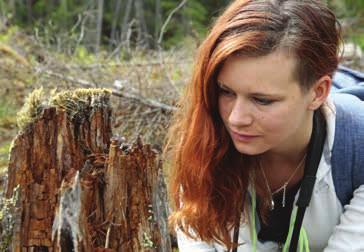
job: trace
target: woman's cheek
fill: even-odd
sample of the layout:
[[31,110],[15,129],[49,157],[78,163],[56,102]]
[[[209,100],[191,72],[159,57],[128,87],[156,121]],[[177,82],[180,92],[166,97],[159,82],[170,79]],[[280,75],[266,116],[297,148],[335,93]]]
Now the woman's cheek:
[[260,122],[260,126],[268,133],[274,134],[276,133],[281,135],[282,131],[286,131],[290,124],[289,122],[290,118],[289,119],[290,116],[283,111],[277,112],[273,113],[275,112],[265,113],[265,114],[258,117]]
[[218,107],[219,105],[219,112],[220,116],[225,123],[226,123],[230,114],[231,110],[231,101],[230,103],[227,99],[221,98],[219,98]]

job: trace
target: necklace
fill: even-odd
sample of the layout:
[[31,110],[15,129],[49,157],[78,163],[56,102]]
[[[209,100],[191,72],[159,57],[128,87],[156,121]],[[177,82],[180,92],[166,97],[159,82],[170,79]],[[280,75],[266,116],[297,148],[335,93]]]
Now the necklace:
[[264,180],[269,193],[270,201],[270,210],[274,210],[274,206],[275,204],[273,199],[273,195],[283,190],[282,207],[285,207],[286,201],[286,193],[287,187],[289,183],[292,179],[299,169],[303,164],[305,160],[306,156],[306,154],[305,154],[302,159],[297,166],[291,175],[285,183],[280,187],[273,192],[272,192],[265,174],[264,170],[261,165],[260,161],[258,161],[258,165],[263,175]]

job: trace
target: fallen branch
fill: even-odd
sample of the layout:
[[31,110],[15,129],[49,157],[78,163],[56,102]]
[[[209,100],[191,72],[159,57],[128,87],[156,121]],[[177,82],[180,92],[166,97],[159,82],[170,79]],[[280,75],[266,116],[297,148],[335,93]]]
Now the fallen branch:
[[[142,104],[148,106],[148,107],[157,108],[167,111],[175,111],[177,108],[174,106],[168,105],[154,100],[149,98],[147,98],[137,94],[133,94],[123,91],[118,90],[113,88],[112,90],[111,88],[112,95],[125,98],[130,99],[137,101]],[[61,75],[63,74],[52,72],[54,71],[39,69],[41,68],[36,68],[36,71],[44,74],[62,79],[68,81],[79,84],[84,87],[93,88],[97,86],[97,84],[90,82],[86,80],[76,78],[69,76]],[[107,84],[102,84],[98,86],[107,87],[111,86],[113,85]]]
[[[130,62],[110,63],[101,63],[86,65],[75,65],[67,66],[67,68],[75,69],[90,69],[99,68],[118,67],[123,67],[121,66],[130,67],[136,67],[155,66],[159,66],[161,62],[157,61],[153,61],[149,62]],[[165,60],[164,65],[179,65],[190,64],[194,61],[186,59],[185,59],[182,61],[166,61]]]

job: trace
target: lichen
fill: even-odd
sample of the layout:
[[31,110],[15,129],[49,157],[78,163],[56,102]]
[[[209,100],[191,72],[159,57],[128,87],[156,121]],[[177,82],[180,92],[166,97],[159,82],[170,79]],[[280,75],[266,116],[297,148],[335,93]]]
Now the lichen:
[[17,209],[17,204],[19,197],[19,191],[20,189],[19,184],[18,186],[14,188],[13,192],[12,197],[8,199],[4,197],[1,194],[0,199],[0,228],[1,232],[0,237],[0,251],[8,251],[11,243],[12,241],[13,233],[15,222],[15,217]]
[[143,238],[142,245],[144,248],[153,248],[154,246],[154,244],[151,237],[148,233],[144,232],[143,234]]

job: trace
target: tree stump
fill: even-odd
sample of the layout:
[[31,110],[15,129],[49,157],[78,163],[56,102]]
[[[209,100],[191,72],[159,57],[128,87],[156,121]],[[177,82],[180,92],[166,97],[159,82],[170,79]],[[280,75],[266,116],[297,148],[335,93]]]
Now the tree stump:
[[17,202],[19,214],[14,216],[15,227],[12,234],[11,251],[161,251],[171,251],[170,239],[167,226],[168,206],[166,192],[159,155],[148,145],[144,145],[140,140],[132,144],[128,144],[120,137],[112,137],[111,122],[110,91],[102,89],[81,89],[52,95],[48,102],[44,95],[30,96],[24,116],[31,114],[30,118],[22,120],[22,130],[14,140],[10,155],[6,196],[11,198],[15,187],[19,186],[19,196]]

